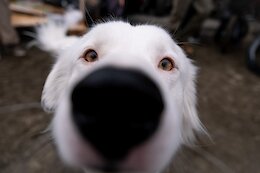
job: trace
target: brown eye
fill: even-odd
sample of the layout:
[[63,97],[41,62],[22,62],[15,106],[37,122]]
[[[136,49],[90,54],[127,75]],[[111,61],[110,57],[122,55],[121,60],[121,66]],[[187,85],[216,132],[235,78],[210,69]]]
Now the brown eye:
[[158,67],[163,70],[166,71],[171,71],[175,66],[175,65],[172,59],[171,59],[167,57],[165,58],[163,58],[159,63]]
[[92,49],[90,49],[86,51],[82,58],[84,58],[84,60],[86,60],[88,62],[93,62],[98,60],[98,55],[96,51]]

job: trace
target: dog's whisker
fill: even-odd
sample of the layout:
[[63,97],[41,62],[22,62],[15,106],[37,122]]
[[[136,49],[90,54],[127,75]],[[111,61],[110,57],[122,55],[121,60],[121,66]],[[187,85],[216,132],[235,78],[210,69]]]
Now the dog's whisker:
[[175,28],[173,33],[172,34],[174,37],[179,30],[180,26],[180,25],[179,23],[176,28]]
[[35,46],[38,46],[38,42],[35,40],[34,40],[30,41],[30,42],[26,44],[26,49],[29,49]]
[[41,104],[38,102],[32,102],[30,103],[23,103],[11,105],[3,106],[0,107],[0,114],[15,112],[16,112],[29,109],[34,109],[34,108],[38,109],[42,109]]
[[116,18],[115,14],[111,13],[112,14],[109,14],[107,18],[109,20],[106,22],[111,21],[115,21],[117,17]]
[[24,36],[28,36],[35,39],[37,38],[37,34],[36,34],[33,32],[28,31],[24,31],[23,34]]
[[215,145],[215,143],[208,142],[210,143],[202,142],[198,141],[197,143],[187,145],[187,147],[190,147],[191,149],[201,147],[207,147]]
[[204,158],[206,160],[224,173],[235,173],[231,168],[222,161],[215,156],[209,152],[201,148],[197,148],[193,150],[192,151],[198,154]]
[[36,132],[30,136],[32,137],[30,138],[36,139],[34,138],[42,137],[42,136],[50,134],[50,131],[52,131],[48,128],[45,129],[37,132]]
[[[49,143],[50,145],[53,141],[53,139],[51,138],[47,138],[46,140],[42,142],[39,146],[38,145],[36,149],[34,149],[34,151],[28,156],[31,158],[42,151],[43,149],[44,151],[45,147],[49,146]],[[42,153],[44,154],[46,154],[46,152]],[[28,150],[32,150],[30,149],[32,148],[28,149]],[[43,156],[42,154],[40,155]]]
[[90,28],[91,27],[95,24],[95,22],[91,16],[88,9],[87,8],[86,6],[85,8],[85,13],[84,17],[85,15],[85,20]]
[[187,42],[183,41],[185,42],[182,41],[181,42],[177,42],[177,45],[181,46],[185,45],[184,46],[186,45],[193,46],[200,46],[202,45],[198,42]]

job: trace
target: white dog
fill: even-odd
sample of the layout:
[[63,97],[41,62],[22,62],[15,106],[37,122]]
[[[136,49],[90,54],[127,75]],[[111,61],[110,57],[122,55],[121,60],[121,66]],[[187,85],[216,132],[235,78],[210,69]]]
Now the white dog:
[[128,23],[117,21],[113,21],[95,25],[88,33],[66,44],[66,35],[63,43],[53,38],[46,39],[42,44],[48,46],[49,42],[57,42],[56,47],[58,54],[57,61],[47,79],[42,96],[42,102],[45,109],[53,111],[55,115],[53,121],[52,131],[59,153],[64,161],[70,165],[81,168],[111,172],[144,172],[155,173],[163,170],[181,145],[194,141],[194,132],[199,132],[203,130],[196,111],[196,91],[195,86],[196,68],[166,31],[159,27],[148,25],[141,25],[133,26]]

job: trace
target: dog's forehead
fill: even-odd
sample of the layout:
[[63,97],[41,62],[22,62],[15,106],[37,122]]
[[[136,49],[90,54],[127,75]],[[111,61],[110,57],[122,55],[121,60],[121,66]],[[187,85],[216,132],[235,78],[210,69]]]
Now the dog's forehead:
[[167,32],[159,27],[151,25],[138,25],[134,26],[128,23],[116,21],[112,22],[110,22],[99,24],[92,29],[91,30],[87,35],[88,39],[92,41],[96,44],[108,43],[111,44],[116,45],[117,43],[121,45],[124,45],[124,43],[128,45],[133,44],[136,46],[145,46],[143,45],[152,46],[162,47],[169,46],[175,46],[175,43]]

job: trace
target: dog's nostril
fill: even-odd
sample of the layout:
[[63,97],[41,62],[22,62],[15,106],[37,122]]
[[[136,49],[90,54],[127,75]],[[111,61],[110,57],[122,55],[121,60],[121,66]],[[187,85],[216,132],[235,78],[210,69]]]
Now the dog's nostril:
[[72,103],[73,119],[81,135],[89,141],[104,158],[111,160],[116,160],[123,159],[131,149],[145,141],[154,134],[159,124],[164,106],[161,94],[155,83],[148,77],[142,73],[135,70],[122,69],[110,67],[106,67],[98,70],[92,73],[79,82],[74,89],[72,93]]

